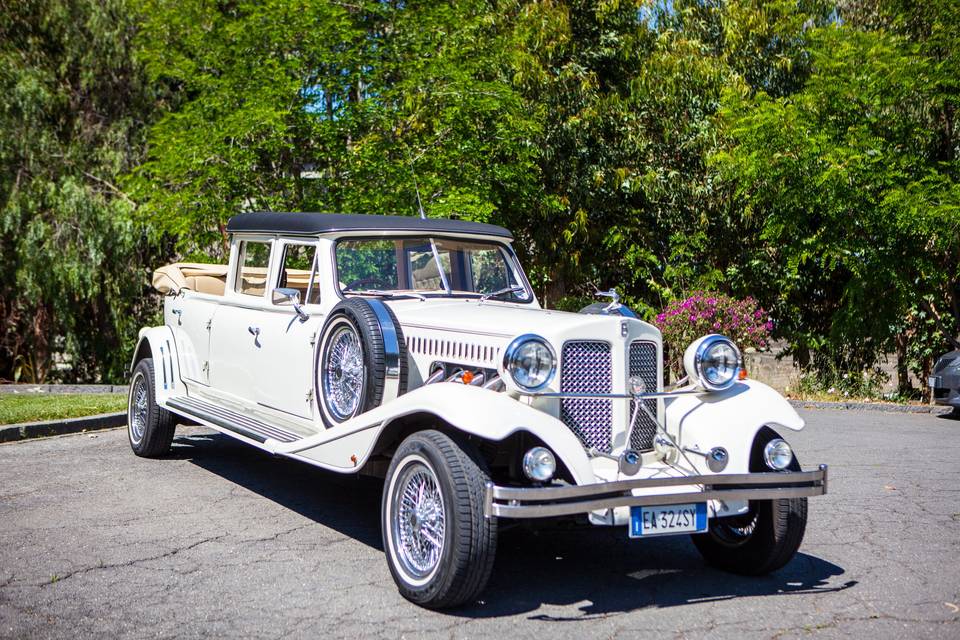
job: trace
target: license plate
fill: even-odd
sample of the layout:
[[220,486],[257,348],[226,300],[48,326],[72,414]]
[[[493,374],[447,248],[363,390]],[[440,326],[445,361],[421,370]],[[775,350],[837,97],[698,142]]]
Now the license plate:
[[699,533],[707,531],[707,503],[694,503],[674,505],[645,507],[632,507],[629,533],[630,537],[646,537],[684,533]]
[[935,388],[940,386],[940,380],[939,376],[932,376],[928,378],[928,387]]

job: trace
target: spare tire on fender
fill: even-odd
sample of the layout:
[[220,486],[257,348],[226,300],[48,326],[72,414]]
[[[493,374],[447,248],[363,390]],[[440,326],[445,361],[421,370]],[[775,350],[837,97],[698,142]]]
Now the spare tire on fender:
[[314,368],[314,389],[323,422],[328,427],[333,427],[397,397],[406,391],[407,379],[407,352],[400,325],[391,309],[379,299],[349,298],[338,303],[331,311],[320,333]]

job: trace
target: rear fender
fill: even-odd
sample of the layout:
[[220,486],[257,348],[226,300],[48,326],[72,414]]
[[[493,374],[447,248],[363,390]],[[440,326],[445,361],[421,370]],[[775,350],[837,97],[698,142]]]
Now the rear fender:
[[130,368],[131,372],[143,358],[153,358],[155,377],[155,400],[162,406],[168,397],[185,394],[186,390],[181,378],[175,340],[171,329],[166,326],[143,328],[139,333],[139,339]]
[[[682,448],[693,448],[705,452],[714,447],[723,446],[730,456],[724,473],[748,473],[752,445],[757,432],[766,425],[783,434],[783,429],[797,431],[804,427],[804,422],[787,400],[769,386],[754,380],[739,382],[727,391],[679,396],[665,401],[665,420],[668,433],[674,437]],[[687,457],[700,473],[710,473],[703,456],[687,453]]]

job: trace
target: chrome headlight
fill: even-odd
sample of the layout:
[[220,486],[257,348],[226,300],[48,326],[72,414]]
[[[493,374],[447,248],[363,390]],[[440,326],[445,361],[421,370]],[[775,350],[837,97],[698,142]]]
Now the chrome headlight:
[[791,447],[783,439],[775,438],[765,445],[763,454],[764,460],[768,467],[777,471],[782,471],[788,468],[793,460],[793,453]]
[[705,389],[712,391],[721,391],[729,388],[736,382],[740,369],[741,355],[737,347],[730,339],[720,335],[712,334],[694,341],[687,349],[684,355],[684,366],[690,381]]
[[552,379],[556,371],[556,357],[552,348],[544,338],[531,334],[525,334],[514,339],[508,346],[505,352],[503,362],[504,370],[509,373],[514,383],[524,390],[529,391],[538,391],[547,386]]
[[523,470],[528,479],[537,482],[546,482],[553,478],[557,467],[556,459],[553,453],[548,449],[544,447],[536,446],[526,452],[523,458]]

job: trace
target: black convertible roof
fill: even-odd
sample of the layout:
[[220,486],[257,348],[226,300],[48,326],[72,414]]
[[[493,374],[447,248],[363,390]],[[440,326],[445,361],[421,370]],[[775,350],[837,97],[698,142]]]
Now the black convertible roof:
[[228,220],[227,232],[246,232],[312,235],[348,231],[364,231],[377,232],[402,231],[407,232],[479,234],[512,239],[512,234],[505,228],[489,224],[468,221],[445,219],[423,219],[411,216],[393,216],[304,212],[251,212],[237,215]]

